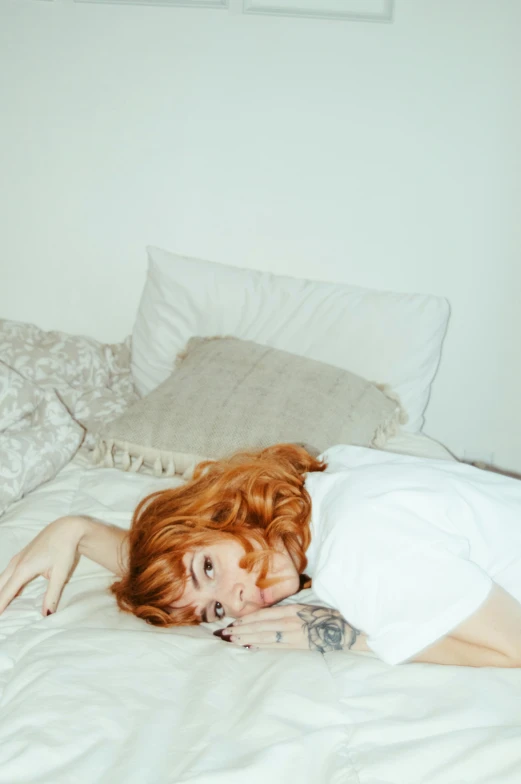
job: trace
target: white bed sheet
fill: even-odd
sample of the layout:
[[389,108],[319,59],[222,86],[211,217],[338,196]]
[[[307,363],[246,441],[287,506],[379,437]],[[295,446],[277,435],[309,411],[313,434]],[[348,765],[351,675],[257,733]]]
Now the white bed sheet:
[[[36,579],[0,618],[0,784],[169,784],[176,781],[197,784],[276,784],[289,781],[312,784],[516,784],[521,781],[521,671],[446,667],[419,664],[389,667],[367,653],[251,652],[223,643],[211,634],[212,627],[159,630],[118,611],[106,589],[112,579],[106,571],[83,558],[64,593],[59,611],[45,620],[40,613],[46,581]],[[76,459],[52,481],[13,506],[0,521],[0,568],[48,522],[63,514],[83,512],[127,528],[134,505],[147,492],[179,482],[105,469],[90,469]],[[430,450],[426,438],[415,436],[417,451]]]

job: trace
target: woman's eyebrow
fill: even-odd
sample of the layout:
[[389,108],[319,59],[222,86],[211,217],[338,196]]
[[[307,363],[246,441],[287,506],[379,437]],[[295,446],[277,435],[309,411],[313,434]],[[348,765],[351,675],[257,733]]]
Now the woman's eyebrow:
[[195,574],[193,565],[194,565],[195,554],[192,558],[190,566],[190,572],[191,578],[196,589],[200,591],[200,584]]

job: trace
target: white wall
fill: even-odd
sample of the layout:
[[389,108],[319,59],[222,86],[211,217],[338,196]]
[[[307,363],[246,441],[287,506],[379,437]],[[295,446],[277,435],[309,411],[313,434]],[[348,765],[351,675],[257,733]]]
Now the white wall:
[[0,0],[0,125],[1,316],[117,341],[131,330],[145,274],[146,243],[237,265],[396,290],[431,292],[449,297],[453,313],[442,363],[428,411],[425,430],[458,452],[484,457],[494,452],[496,464],[521,470],[520,359],[521,318],[520,155],[521,2],[517,0],[396,0],[395,22],[391,25],[248,16],[213,10],[74,3],[70,0]]

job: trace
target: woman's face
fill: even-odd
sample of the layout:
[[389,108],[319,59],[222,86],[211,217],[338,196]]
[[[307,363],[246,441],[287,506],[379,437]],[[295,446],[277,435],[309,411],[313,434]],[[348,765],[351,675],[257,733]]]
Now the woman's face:
[[256,584],[260,572],[255,569],[250,573],[238,565],[245,553],[244,548],[237,542],[228,538],[222,542],[187,552],[183,559],[187,572],[188,580],[182,596],[172,607],[193,606],[204,622],[214,622],[226,616],[238,618],[281,601],[299,591],[299,575],[285,547],[273,556],[267,579],[278,578],[279,582],[261,590]]

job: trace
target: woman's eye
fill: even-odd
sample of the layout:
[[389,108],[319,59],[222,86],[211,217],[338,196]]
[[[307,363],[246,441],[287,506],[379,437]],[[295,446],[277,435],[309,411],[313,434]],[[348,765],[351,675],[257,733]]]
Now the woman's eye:
[[224,608],[220,602],[216,602],[215,605],[215,612],[216,618],[221,619],[225,616]]
[[211,578],[213,577],[213,565],[211,560],[209,557],[205,557],[204,564],[204,571],[207,576]]

